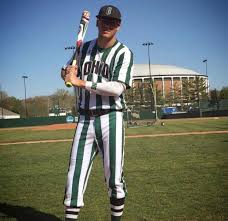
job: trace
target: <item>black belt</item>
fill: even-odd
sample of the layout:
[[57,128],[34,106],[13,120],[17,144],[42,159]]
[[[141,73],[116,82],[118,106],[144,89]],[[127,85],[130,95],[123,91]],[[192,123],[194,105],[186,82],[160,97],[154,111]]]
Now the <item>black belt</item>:
[[114,111],[118,111],[122,112],[122,108],[121,110],[107,109],[99,109],[89,110],[81,109],[80,107],[79,111],[80,115],[83,115],[92,117],[96,117],[104,115]]

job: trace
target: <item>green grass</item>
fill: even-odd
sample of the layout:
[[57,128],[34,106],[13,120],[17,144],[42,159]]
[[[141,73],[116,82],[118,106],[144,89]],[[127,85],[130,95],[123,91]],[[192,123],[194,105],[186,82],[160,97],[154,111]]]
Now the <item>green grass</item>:
[[30,129],[26,129],[24,130],[20,129],[12,130],[14,129],[11,129],[7,130],[0,130],[0,143],[5,142],[27,141],[38,140],[57,139],[61,139],[72,138],[74,134],[74,130],[66,130],[48,131],[34,131]]
[[[129,140],[128,146],[135,146],[133,150],[129,149],[128,157],[130,158],[126,165],[129,176],[129,188],[132,184],[134,194],[131,199],[131,203],[135,204],[136,199],[139,199],[138,205],[131,209],[130,215],[133,210],[135,214],[140,214],[136,220],[143,220],[142,217],[146,220],[223,220],[225,207],[225,175],[225,163],[227,159],[226,148],[228,141],[227,135],[218,136],[214,135],[206,136],[196,136],[192,136],[173,138],[156,138],[147,140],[143,139],[133,140]],[[137,191],[137,187],[143,187],[142,191]],[[143,204],[143,208],[140,208],[140,204]]]
[[225,118],[211,118],[183,119],[164,120],[160,120],[166,124],[163,128],[159,123],[152,126],[139,127],[136,131],[134,128],[129,128],[127,131],[127,135],[144,134],[150,134],[171,133],[183,132],[196,131],[210,131],[217,130],[215,131],[222,130],[228,130],[228,117],[223,117]]
[[[195,135],[172,137],[163,137],[136,139],[126,139],[125,171],[128,193],[123,221],[161,221],[165,220],[182,221],[218,221],[225,220],[225,200],[227,196],[227,153],[228,135],[223,133],[218,135]],[[21,214],[22,220],[45,221],[59,221],[63,219],[63,207],[62,203],[71,142],[64,143],[34,144],[0,146],[0,203],[6,203],[11,214],[16,213],[17,218]],[[85,196],[85,205],[80,214],[80,221],[109,221],[109,201],[104,181],[102,165],[99,156],[95,161]],[[22,130],[16,130],[10,139],[46,139],[50,137],[57,139],[72,137],[74,130],[46,132],[46,137],[40,132],[28,133]],[[186,121],[167,121],[165,130],[175,130],[183,125],[191,131],[196,123],[199,130],[204,130],[205,124],[195,121],[188,127]],[[226,129],[227,125],[223,122],[210,120],[208,124],[208,128]],[[143,133],[142,128],[127,129],[128,134],[136,134]],[[148,132],[157,132],[152,128],[143,128]],[[6,134],[1,136],[6,138],[7,131],[2,131]]]
[[[189,119],[167,120],[164,120],[166,126],[162,127],[159,123],[155,125],[147,127],[129,128],[126,129],[126,135],[145,134],[150,134],[171,133],[180,132],[199,131],[228,130],[228,117],[221,118],[215,118]],[[0,142],[8,142],[25,141],[36,140],[57,139],[61,139],[72,138],[74,134],[74,130],[68,130],[46,131],[34,131],[30,129],[24,129],[26,130],[18,129],[0,130]]]

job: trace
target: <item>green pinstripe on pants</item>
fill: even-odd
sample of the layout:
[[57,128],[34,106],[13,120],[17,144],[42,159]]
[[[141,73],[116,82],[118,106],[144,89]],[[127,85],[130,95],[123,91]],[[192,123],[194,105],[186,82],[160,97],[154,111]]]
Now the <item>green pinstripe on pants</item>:
[[79,121],[74,138],[72,147],[69,167],[64,201],[65,206],[70,207],[84,207],[83,196],[86,189],[87,183],[96,154],[99,152],[103,160],[104,172],[106,183],[107,184],[109,197],[119,199],[124,198],[126,193],[126,187],[123,175],[124,157],[124,130],[123,113],[113,111],[108,114],[97,117],[80,116]]

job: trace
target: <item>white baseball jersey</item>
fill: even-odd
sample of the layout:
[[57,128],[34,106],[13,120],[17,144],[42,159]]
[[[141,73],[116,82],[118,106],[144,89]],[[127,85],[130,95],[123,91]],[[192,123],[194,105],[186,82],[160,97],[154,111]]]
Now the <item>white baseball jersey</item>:
[[[116,81],[121,82],[125,84],[127,88],[131,87],[132,83],[133,63],[133,55],[131,51],[124,45],[118,41],[110,48],[102,49],[98,47],[96,39],[85,43],[81,48],[79,55],[79,66],[78,77],[83,80],[93,82],[92,87],[96,88],[96,84],[102,82]],[[123,95],[117,96],[104,96],[96,94],[84,89],[78,89],[79,99],[79,107],[83,109],[111,109],[118,110],[126,108],[126,104]]]

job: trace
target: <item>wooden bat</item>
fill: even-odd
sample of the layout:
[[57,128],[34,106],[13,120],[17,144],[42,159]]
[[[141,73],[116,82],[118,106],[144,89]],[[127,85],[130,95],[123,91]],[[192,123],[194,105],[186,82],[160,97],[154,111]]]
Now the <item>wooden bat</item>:
[[[79,28],[77,36],[76,45],[76,49],[74,54],[73,59],[71,63],[72,66],[76,66],[77,62],[77,58],[78,54],[86,33],[88,27],[90,16],[90,12],[86,10],[84,10],[82,14],[79,26]],[[68,87],[72,87],[72,86],[71,82],[65,82],[65,85]]]

